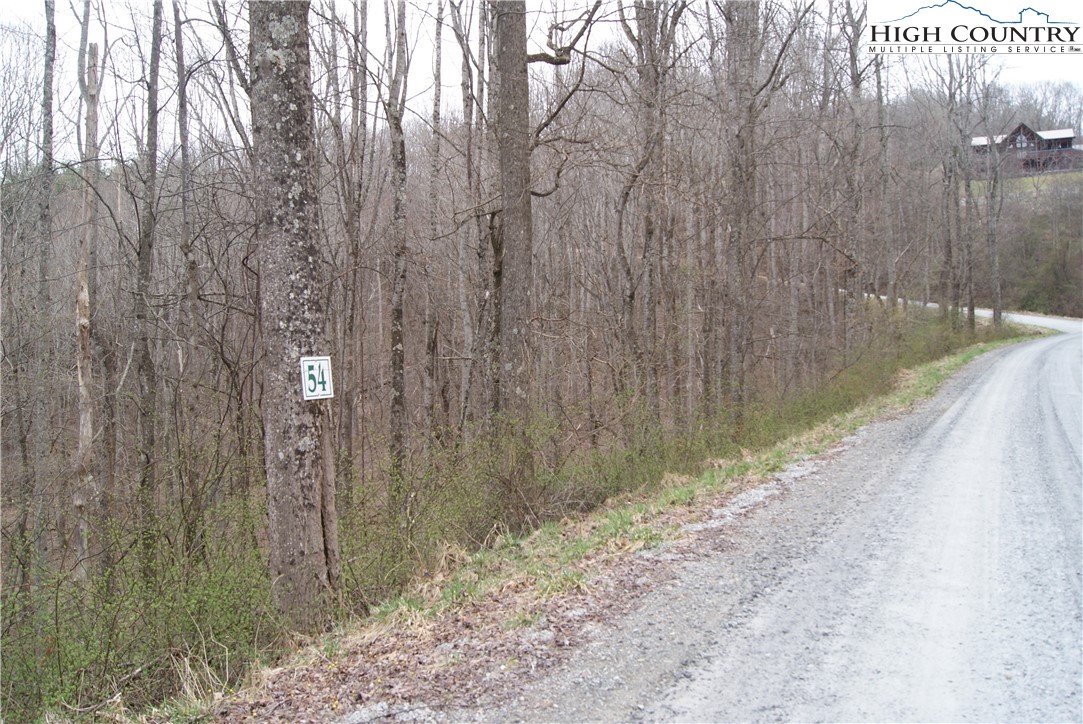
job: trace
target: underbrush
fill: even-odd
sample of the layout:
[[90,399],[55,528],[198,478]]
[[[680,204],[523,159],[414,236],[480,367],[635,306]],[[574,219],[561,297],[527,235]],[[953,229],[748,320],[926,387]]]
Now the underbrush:
[[[1019,335],[1017,330],[980,327],[976,336],[934,320],[884,316],[864,346],[821,383],[777,400],[766,390],[746,404],[738,426],[724,413],[662,425],[632,404],[623,414],[628,433],[602,447],[578,441],[557,421],[540,415],[508,437],[477,435],[446,444],[431,444],[408,462],[406,496],[392,514],[388,490],[353,488],[340,506],[343,583],[337,609],[340,622],[355,616],[421,616],[480,597],[495,574],[529,581],[541,597],[589,585],[570,564],[604,549],[624,550],[654,545],[668,534],[649,523],[657,511],[692,502],[705,490],[717,490],[735,477],[780,469],[796,452],[795,437],[835,420],[854,427],[868,418],[847,414],[896,389],[901,371],[916,368],[897,405],[931,393],[946,375],[997,340]],[[131,535],[113,534],[115,559],[108,573],[80,583],[61,575],[3,595],[3,707],[5,721],[34,720],[51,711],[64,718],[110,716],[188,719],[198,715],[202,704],[239,686],[254,663],[272,660],[298,643],[272,613],[266,561],[261,546],[263,519],[258,503],[233,501],[208,515],[208,533],[198,557],[175,551],[168,518],[162,521],[161,545],[151,575],[140,564]],[[508,459],[526,449],[533,459],[533,475],[524,481],[508,475]],[[943,363],[926,365],[964,347],[970,350]],[[530,625],[529,610],[507,625]],[[826,442],[804,441],[806,452]]]
[[[238,686],[252,661],[258,661],[278,632],[271,611],[266,561],[255,544],[255,520],[248,512],[236,508],[216,511],[222,535],[209,534],[197,555],[181,555],[168,546],[171,536],[164,534],[152,568],[142,565],[130,537],[117,530],[106,534],[106,547],[116,560],[84,581],[73,581],[69,575],[57,574],[16,591],[5,591],[2,606],[3,632],[3,712],[5,722],[33,720],[49,710],[65,718],[102,716],[142,710],[181,692],[195,700]],[[159,521],[161,532],[169,532],[169,521]]]

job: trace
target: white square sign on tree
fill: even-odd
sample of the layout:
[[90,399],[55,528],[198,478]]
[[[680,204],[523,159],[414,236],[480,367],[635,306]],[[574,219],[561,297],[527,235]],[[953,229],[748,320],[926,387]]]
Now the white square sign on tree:
[[308,400],[326,399],[334,396],[330,356],[301,357],[301,376],[303,399]]

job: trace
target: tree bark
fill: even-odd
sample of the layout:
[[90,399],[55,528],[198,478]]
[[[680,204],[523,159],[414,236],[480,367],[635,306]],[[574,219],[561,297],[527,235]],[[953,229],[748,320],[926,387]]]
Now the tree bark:
[[[75,521],[74,541],[75,565],[73,571],[75,579],[84,579],[88,576],[92,552],[90,546],[92,539],[90,519],[87,512],[88,503],[93,507],[98,500],[96,485],[92,473],[94,432],[93,385],[89,276],[88,272],[90,254],[96,232],[97,198],[96,194],[98,142],[98,106],[99,82],[97,44],[89,44],[84,97],[86,112],[84,155],[83,226],[80,238],[76,285],[77,292],[75,321],[77,344],[77,447],[75,457],[75,487],[73,493],[73,510]],[[100,538],[93,543],[100,546]]]
[[[672,68],[678,24],[689,3],[679,1],[663,3],[636,2],[634,8],[634,29],[620,8],[621,25],[626,37],[635,49],[637,80],[637,124],[640,137],[640,156],[622,190],[617,215],[619,253],[626,285],[622,314],[635,365],[642,370],[648,409],[653,420],[660,419],[660,397],[658,377],[658,333],[657,326],[659,248],[664,235],[664,213],[668,208],[660,188],[667,182],[658,167],[665,154],[666,134],[665,96],[669,73]],[[634,276],[624,246],[623,231],[626,208],[633,190],[638,190],[642,211],[643,245],[639,271]],[[641,330],[637,332],[633,325],[634,291],[643,282]]]
[[[362,298],[363,287],[361,218],[365,193],[362,171],[368,146],[368,27],[368,4],[363,2],[355,4],[352,10],[354,48],[350,54],[350,97],[351,101],[350,172],[347,176],[344,197],[350,200],[346,213],[345,227],[348,241],[350,270],[348,276],[348,306],[345,330],[347,355],[343,366],[345,374],[344,396],[347,401],[347,410],[343,411],[341,418],[344,427],[349,461],[364,474],[364,444],[362,438],[364,365],[364,312]],[[347,155],[344,151],[341,159],[346,163]]]
[[[468,273],[470,233],[475,232],[475,239],[480,240],[480,224],[476,219],[474,224],[465,224],[456,236],[457,252],[457,294],[462,334],[462,348],[467,359],[460,369],[460,385],[457,418],[457,424],[461,435],[470,410],[472,384],[476,371],[481,365],[481,351],[478,338],[483,328],[480,323],[481,304],[475,304],[478,320],[472,315],[468,291],[469,279]],[[484,71],[479,67],[478,76],[478,94],[474,93],[473,57],[469,46],[468,29],[461,13],[462,0],[449,3],[450,16],[461,59],[460,70],[461,107],[464,139],[462,152],[465,169],[467,196],[474,208],[480,204],[480,193],[477,188],[475,168],[476,151],[475,116],[476,98],[484,96]],[[479,15],[479,29],[485,28],[481,20],[488,14],[482,11]],[[477,113],[479,125],[483,114]],[[479,61],[485,57],[479,51]],[[483,36],[478,43],[485,43]]]
[[985,237],[991,259],[991,281],[993,296],[993,322],[998,329],[1003,325],[1003,298],[999,235],[999,222],[1004,200],[1003,187],[1000,176],[1000,156],[997,150],[991,148],[987,169],[985,203]]
[[498,338],[497,409],[511,418],[525,419],[529,411],[530,374],[530,329],[533,302],[532,285],[533,244],[530,175],[531,130],[529,124],[529,95],[527,65],[525,1],[501,0],[492,3],[496,19],[495,55],[499,80],[494,90],[501,205],[500,236],[502,249],[500,315]]
[[49,301],[48,270],[50,257],[49,252],[53,242],[52,235],[52,198],[55,172],[53,114],[53,92],[56,49],[55,0],[45,0],[46,29],[43,79],[41,148],[42,152],[39,204],[39,261],[38,280],[39,312],[44,313],[47,309]]
[[[407,276],[407,231],[406,226],[407,160],[403,118],[405,111],[407,68],[405,14],[405,0],[397,0],[394,44],[388,43],[387,66],[389,76],[388,95],[385,106],[390,134],[391,177],[393,190],[392,217],[392,286],[390,336],[391,384],[390,407],[390,465],[392,504],[399,516],[405,520],[408,500],[404,477],[408,423],[405,396],[405,342],[404,317]],[[388,17],[388,30],[390,34],[391,22]]]
[[[441,123],[442,81],[442,32],[444,8],[443,0],[438,0],[436,9],[434,45],[433,80],[432,133],[429,151],[429,181],[430,195],[429,232],[430,251],[435,251],[439,233],[439,180],[442,130]],[[435,391],[439,369],[437,364],[438,342],[438,320],[432,287],[434,282],[430,278],[426,280],[424,322],[424,336],[426,348],[422,392],[422,406],[423,428],[427,439],[431,440],[435,433]]]
[[752,335],[750,270],[749,265],[756,228],[758,201],[757,137],[760,132],[759,121],[766,104],[760,97],[770,81],[756,89],[760,79],[760,57],[762,45],[760,22],[761,3],[757,1],[727,0],[723,9],[728,34],[727,53],[727,73],[732,95],[732,107],[736,117],[729,157],[729,189],[732,194],[730,228],[727,240],[727,301],[732,313],[732,322],[728,332],[728,395],[734,422],[738,428],[742,426],[746,392],[746,359],[750,352],[749,345]]
[[[88,127],[86,134],[86,157],[92,160],[84,172],[88,181],[83,191],[91,194],[90,202],[94,208],[94,219],[87,251],[88,275],[87,286],[90,316],[89,327],[92,356],[90,367],[100,372],[99,383],[100,415],[97,416],[96,447],[92,454],[95,462],[96,485],[95,494],[99,497],[91,503],[95,519],[91,528],[97,535],[100,546],[100,559],[93,568],[108,572],[112,567],[115,553],[107,539],[115,517],[117,441],[116,403],[117,391],[117,342],[115,334],[110,335],[109,330],[114,318],[104,312],[99,283],[99,238],[96,215],[101,208],[98,191],[94,186],[100,176],[99,147],[96,126],[93,130]],[[85,71],[91,13],[90,0],[83,1],[79,48],[78,77],[84,102],[90,104],[89,85],[92,79],[98,83],[98,92],[104,74],[105,56],[103,55],[96,77],[92,77]],[[96,547],[93,554],[99,555]]]
[[320,401],[303,401],[299,387],[299,357],[324,352],[326,319],[324,280],[319,267],[320,251],[316,244],[319,226],[315,176],[316,157],[308,34],[309,2],[264,1],[250,3],[253,144],[260,268],[260,308],[265,359],[263,403],[264,431],[264,460],[267,484],[270,562],[273,600],[284,617],[299,630],[314,631],[326,623],[330,593],[336,586],[339,574],[334,495],[334,461],[322,436],[331,433]]
[[[177,404],[183,409],[178,423],[182,428],[182,440],[186,446],[195,442],[198,425],[197,406],[199,383],[194,366],[197,352],[200,325],[198,316],[199,268],[192,239],[191,202],[191,162],[190,158],[188,90],[189,70],[185,64],[183,24],[178,0],[173,0],[174,42],[178,83],[177,92],[177,123],[180,155],[181,221],[179,245],[184,259],[184,288],[181,306],[183,345],[179,358]],[[184,499],[181,506],[184,530],[183,549],[188,557],[202,555],[204,541],[203,520],[205,501],[198,474],[193,465],[187,462],[181,469]],[[187,458],[189,452],[185,450],[180,453]]]
[[842,279],[845,297],[842,327],[844,352],[848,354],[859,340],[855,339],[859,301],[861,297],[861,247],[865,232],[861,225],[864,206],[865,187],[861,165],[864,128],[862,88],[866,69],[862,67],[861,40],[865,25],[865,10],[856,14],[852,0],[845,0],[842,11],[849,71],[847,87],[848,122],[843,146],[846,157],[842,160],[845,171],[845,211],[842,215],[844,223],[842,245],[845,250],[842,261],[843,269]]
[[[19,408],[17,416],[25,465],[21,496],[26,498],[18,528],[22,539],[28,530],[35,550],[35,581],[39,580],[48,559],[47,527],[45,523],[45,483],[44,464],[49,452],[49,398],[45,390],[45,370],[50,368],[51,349],[46,334],[38,332],[38,341],[30,346],[37,363],[29,366],[31,395],[29,420],[23,420],[23,410]],[[37,228],[38,236],[37,313],[42,319],[49,316],[49,251],[53,241],[53,213],[52,204],[55,163],[53,157],[53,89],[56,58],[55,0],[45,0],[45,47],[41,89],[41,167],[39,173],[37,202],[38,210]],[[58,526],[63,534],[63,513]]]
[[[46,28],[44,65],[42,87],[42,123],[41,144],[42,154],[38,203],[38,243],[37,306],[38,314],[44,318],[50,313],[50,300],[48,274],[51,247],[53,243],[53,215],[52,202],[55,168],[53,149],[54,140],[53,117],[53,94],[56,45],[55,0],[45,0]],[[52,350],[46,335],[41,335],[36,343],[33,379],[33,398],[31,418],[28,423],[36,433],[30,436],[31,462],[27,484],[31,492],[32,507],[30,527],[35,550],[36,566],[35,579],[42,574],[47,563],[48,547],[46,540],[45,509],[46,459],[49,451],[50,417],[45,375],[51,367]],[[63,515],[58,525],[61,540],[64,536]]]
[[148,75],[146,142],[143,160],[144,184],[137,254],[137,273],[134,306],[136,325],[135,369],[140,392],[138,420],[139,438],[137,446],[139,464],[138,495],[140,520],[141,562],[144,578],[149,580],[155,577],[153,560],[156,543],[154,500],[156,494],[157,426],[157,373],[150,347],[151,326],[150,303],[156,223],[158,144],[158,86],[161,50],[163,0],[156,0],[153,9],[152,31]]

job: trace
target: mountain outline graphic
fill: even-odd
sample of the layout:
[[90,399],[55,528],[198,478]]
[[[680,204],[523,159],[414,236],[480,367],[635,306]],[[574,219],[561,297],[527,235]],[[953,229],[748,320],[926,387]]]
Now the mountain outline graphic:
[[943,0],[945,1],[934,5],[926,5],[900,18],[887,22],[894,23],[899,23],[928,10],[942,9],[952,5],[963,10],[975,12],[991,22],[1003,25],[1020,25],[1024,22],[1023,17],[1028,11],[1044,18],[1045,25],[1071,25],[1076,23],[1065,21],[1052,21],[1050,14],[1029,6],[1018,10],[1018,20],[1000,20],[977,8],[962,3],[957,0]]

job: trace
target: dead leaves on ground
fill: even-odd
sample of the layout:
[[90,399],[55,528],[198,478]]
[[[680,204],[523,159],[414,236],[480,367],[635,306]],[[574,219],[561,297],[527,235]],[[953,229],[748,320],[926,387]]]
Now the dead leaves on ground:
[[[673,562],[696,555],[691,539],[669,541],[665,557],[649,554],[659,540],[673,537],[672,531],[703,514],[695,508],[675,506],[634,522],[658,532],[655,536],[610,537],[577,559],[561,564],[546,559],[531,571],[501,569],[472,595],[444,605],[435,605],[449,582],[459,577],[478,583],[477,574],[461,567],[468,559],[461,550],[448,551],[448,563],[414,592],[431,604],[424,610],[401,607],[379,621],[364,623],[349,636],[335,639],[333,655],[313,646],[291,663],[263,672],[246,691],[218,702],[212,711],[219,721],[250,720],[292,722],[334,720],[363,708],[409,705],[431,709],[482,704],[499,700],[519,689],[525,681],[561,661],[569,651],[607,621],[632,607],[639,597],[673,574]],[[561,537],[589,534],[591,522],[562,527]]]

